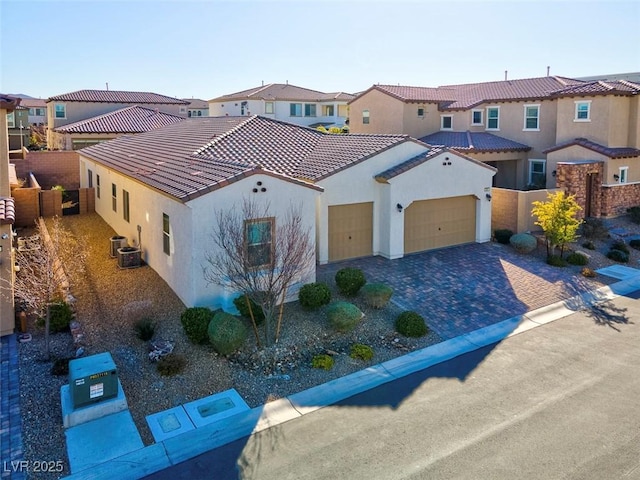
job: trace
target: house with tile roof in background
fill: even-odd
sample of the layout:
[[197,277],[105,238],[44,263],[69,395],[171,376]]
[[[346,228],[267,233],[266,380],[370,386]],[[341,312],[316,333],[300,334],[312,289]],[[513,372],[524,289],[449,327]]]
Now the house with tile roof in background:
[[27,147],[30,142],[29,109],[19,104],[14,110],[7,114],[7,121],[9,141],[9,151],[15,151],[22,150],[23,147]]
[[192,99],[182,99],[185,101],[189,102],[187,109],[187,118],[196,117],[204,117],[209,116],[209,105],[207,101],[200,99],[190,98]]
[[348,124],[348,102],[353,99],[354,95],[342,92],[326,93],[292,85],[288,83],[283,84],[273,83],[225,95],[209,100],[209,116],[243,116],[258,115],[295,124],[314,128],[320,126],[328,128],[333,126],[341,128]]
[[[135,121],[141,116],[123,113],[117,117],[110,117],[110,121],[115,121],[116,132],[107,132],[106,124],[101,125],[99,132],[83,132],[79,129],[73,132],[65,131],[61,128],[75,123],[77,129],[80,122],[91,120],[88,124],[93,126],[100,124],[101,120],[93,118],[134,106],[142,107],[150,111],[186,118],[188,102],[183,100],[154,93],[104,90],[82,90],[54,96],[47,99],[47,145],[50,150],[73,150],[97,143],[116,136],[123,130],[129,129],[132,134],[139,125],[135,125]],[[118,124],[118,120],[122,121],[128,118],[133,123],[126,126]],[[75,137],[68,142],[70,133],[75,133]],[[151,122],[146,122],[147,127],[154,124]],[[161,125],[167,123],[157,122]]]
[[[359,95],[349,103],[351,131],[361,133],[407,133],[431,145],[444,145],[498,168],[493,186],[507,189],[520,190],[548,188],[561,188],[576,194],[585,214],[595,216],[606,216],[624,213],[629,206],[640,205],[640,191],[636,193],[634,187],[617,188],[623,183],[640,182],[640,168],[638,155],[639,101],[640,85],[626,80],[607,82],[598,81],[588,82],[557,76],[444,86],[434,88],[384,85],[375,85]],[[581,169],[592,173],[588,180],[583,174],[568,174],[557,166],[559,162],[573,162],[572,172],[578,171],[578,162],[597,160],[602,163],[602,174],[596,175],[588,166]],[[573,142],[580,138],[595,143],[602,153],[598,154],[593,150],[580,152],[581,146],[573,144],[563,148],[564,142]],[[634,158],[628,166],[620,158]]]
[[25,107],[29,109],[28,117],[29,125],[42,126],[46,125],[47,118],[46,117],[46,112],[47,108],[45,100],[38,98],[28,97],[24,96],[26,97],[22,97],[21,106]]
[[122,137],[80,150],[81,186],[93,185],[95,189],[95,210],[116,232],[141,247],[145,260],[170,286],[187,306],[209,306],[233,309],[232,300],[238,293],[207,284],[201,275],[218,209],[230,209],[248,199],[271,206],[271,218],[245,219],[248,224],[260,224],[260,231],[268,231],[267,243],[279,234],[278,225],[289,206],[300,207],[305,224],[315,242],[316,256],[308,277],[299,279],[289,293],[294,297],[300,284],[315,280],[315,264],[373,255],[397,258],[409,253],[469,242],[484,242],[490,240],[491,208],[487,195],[495,169],[460,153],[444,148],[432,148],[406,135],[332,135],[308,128],[259,116],[195,118],[138,135]]

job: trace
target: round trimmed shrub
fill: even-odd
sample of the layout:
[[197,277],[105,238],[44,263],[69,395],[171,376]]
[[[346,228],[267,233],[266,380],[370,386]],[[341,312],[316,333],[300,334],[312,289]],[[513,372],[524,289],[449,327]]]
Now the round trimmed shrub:
[[329,303],[331,299],[331,292],[327,284],[322,282],[316,282],[314,283],[309,283],[302,286],[299,292],[299,302],[303,307],[311,309],[316,309],[323,305],[325,305]]
[[166,376],[171,376],[176,375],[183,372],[185,367],[187,363],[186,359],[182,354],[171,353],[165,356],[161,356],[158,360],[157,365],[157,370],[161,375]]
[[582,247],[591,250],[595,250],[596,248],[596,247],[593,241],[587,241],[583,243],[582,242]]
[[334,358],[327,354],[317,354],[312,359],[312,367],[315,368],[327,370],[331,370],[334,365]]
[[353,330],[364,315],[362,311],[356,306],[351,303],[340,301],[330,304],[327,310],[327,313],[331,326],[339,332],[348,332]]
[[535,250],[537,246],[537,242],[536,238],[532,235],[525,233],[521,233],[510,236],[509,242],[514,248],[517,252],[526,254],[531,252]]
[[374,354],[373,348],[367,345],[357,343],[352,345],[350,349],[350,358],[357,359],[365,361],[369,361],[373,358]]
[[222,355],[226,356],[234,352],[243,345],[247,337],[247,329],[243,322],[238,318],[225,312],[217,312],[209,324],[208,331],[209,339],[215,350]]
[[208,307],[189,307],[181,314],[181,320],[185,333],[190,341],[195,344],[205,344],[208,340],[208,327],[210,322],[216,313]]
[[495,229],[494,234],[495,239],[498,243],[505,244],[509,244],[510,239],[514,232],[508,229]]
[[366,279],[364,274],[361,269],[347,267],[339,270],[335,276],[336,285],[341,293],[346,296],[355,296],[361,288],[366,284]]
[[376,309],[380,309],[385,307],[393,294],[393,289],[385,284],[375,283],[373,284],[367,284],[362,287],[361,292],[367,305]]
[[623,263],[627,263],[629,260],[629,254],[621,250],[613,249],[612,249],[607,253],[606,257],[617,262]]
[[580,252],[576,251],[569,254],[566,259],[567,263],[571,264],[572,265],[584,266],[588,264],[589,260],[588,256]]
[[618,250],[623,252],[629,255],[630,252],[628,247],[626,243],[622,240],[617,240],[611,245],[610,249],[613,250]]
[[[72,308],[65,302],[56,302],[49,305],[50,333],[55,333],[65,331],[69,329],[69,325],[73,316]],[[38,325],[45,326],[46,318],[45,317],[38,319]]]
[[[247,297],[244,295],[240,295],[233,300],[234,305],[242,317],[251,319],[251,314],[247,305]],[[251,299],[249,297],[249,303],[251,307],[251,311],[253,314],[256,325],[260,325],[264,322],[265,316],[262,307],[257,304]]]
[[395,323],[396,332],[408,337],[421,337],[426,335],[429,330],[422,316],[413,311],[405,311],[398,316]]
[[567,262],[559,255],[551,255],[547,257],[546,263],[549,265],[557,267],[565,267],[567,266]]

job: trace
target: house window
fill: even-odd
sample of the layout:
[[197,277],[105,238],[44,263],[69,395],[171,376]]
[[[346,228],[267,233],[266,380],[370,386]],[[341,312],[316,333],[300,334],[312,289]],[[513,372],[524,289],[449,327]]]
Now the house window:
[[55,118],[60,119],[65,119],[66,117],[66,105],[57,103],[55,105],[54,103],[55,114]]
[[268,114],[273,114],[274,112],[274,102],[268,101],[270,102],[265,102],[265,113]]
[[591,101],[575,101],[575,117],[574,121],[580,122],[581,121],[587,122],[590,121],[590,109]]
[[546,160],[535,160],[531,159],[533,160],[529,160],[529,185],[544,188],[546,184]]
[[97,186],[96,187],[96,195],[99,200],[101,192],[100,188],[101,186],[100,178],[100,174],[96,175],[96,182]]
[[36,115],[39,116],[44,116],[45,114],[44,109],[42,108],[36,108]]
[[88,169],[88,188],[92,188],[93,186],[93,173],[91,169]]
[[628,181],[628,166],[624,166],[619,168],[619,178],[618,182],[622,184],[623,183],[627,183]]
[[304,105],[305,109],[305,116],[308,117],[315,117],[316,115],[316,105],[314,104],[306,104]]
[[129,192],[123,189],[123,216],[124,220],[128,222],[130,221],[129,202]]
[[275,218],[262,218],[264,219],[249,220],[245,221],[245,234],[246,256],[247,267],[251,268],[268,267],[272,266],[273,262],[273,234],[275,223]]
[[291,103],[290,106],[290,116],[298,116],[296,117],[302,116],[302,104],[298,103]]
[[334,105],[324,105],[322,108],[323,112],[323,116],[334,116]]
[[200,110],[198,110],[197,115],[199,117],[203,116],[202,115],[202,111]]
[[539,105],[524,105],[524,126],[523,130],[539,130]]
[[10,112],[12,113],[7,113],[7,124],[8,128],[14,128],[15,126],[15,112]]
[[424,107],[419,107],[417,110],[417,115],[419,118],[423,118],[425,114],[425,110]]
[[117,212],[117,189],[116,185],[112,183],[112,208],[114,212]]
[[169,215],[163,213],[163,251],[166,255],[170,255],[170,222]]
[[499,107],[490,107],[486,109],[487,111],[487,125],[486,130],[499,130]]
[[188,117],[192,117],[192,112],[190,109],[188,112]]
[[474,125],[483,125],[483,111],[481,110],[472,110],[471,115],[472,115],[472,119],[471,124]]
[[362,123],[365,124],[369,124],[370,122],[370,115],[369,110],[363,110],[362,115]]
[[441,118],[441,130],[452,130],[452,126],[453,118],[451,115],[442,115]]

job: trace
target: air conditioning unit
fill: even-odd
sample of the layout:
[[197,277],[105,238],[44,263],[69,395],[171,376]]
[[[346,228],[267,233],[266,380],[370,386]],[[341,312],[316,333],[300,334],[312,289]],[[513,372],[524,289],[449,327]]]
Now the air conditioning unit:
[[141,250],[136,247],[130,247],[126,246],[118,249],[117,251],[118,259],[118,267],[122,269],[135,268],[141,266]]
[[117,235],[110,237],[110,258],[116,258],[117,256],[118,249],[123,248],[121,247],[126,247],[128,243],[126,237]]
[[74,359],[69,362],[69,384],[71,392],[71,400],[75,409],[118,396],[118,380],[116,366],[109,352],[99,354],[77,359]]

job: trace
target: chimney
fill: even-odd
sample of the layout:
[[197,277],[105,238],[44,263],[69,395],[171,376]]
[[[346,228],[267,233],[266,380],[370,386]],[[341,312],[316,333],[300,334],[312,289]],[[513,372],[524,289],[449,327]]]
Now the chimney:
[[549,77],[550,73],[550,66],[547,66],[547,77]]
[[106,88],[107,92],[109,90],[109,86],[107,81],[106,83]]
[[264,86],[264,80],[262,80],[262,86]]
[[507,81],[508,72],[509,71],[505,70],[504,75],[504,80]]

